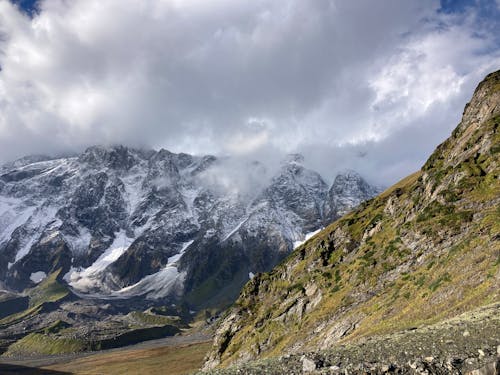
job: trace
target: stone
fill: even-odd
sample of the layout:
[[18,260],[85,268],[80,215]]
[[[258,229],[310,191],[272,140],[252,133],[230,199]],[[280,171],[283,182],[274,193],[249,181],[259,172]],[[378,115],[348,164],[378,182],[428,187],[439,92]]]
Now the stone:
[[303,372],[307,373],[316,370],[316,363],[312,360],[304,356],[301,358],[302,364],[302,368]]

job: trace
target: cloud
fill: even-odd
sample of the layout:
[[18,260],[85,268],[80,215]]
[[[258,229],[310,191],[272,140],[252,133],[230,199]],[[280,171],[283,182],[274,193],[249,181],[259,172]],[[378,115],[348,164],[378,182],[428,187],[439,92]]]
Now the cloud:
[[357,167],[378,183],[390,183],[417,168],[433,148],[449,134],[478,81],[489,71],[499,69],[498,9],[489,10],[488,17],[473,6],[463,12],[441,11],[440,4],[434,0],[414,1],[381,0],[376,4],[370,1],[300,0],[217,1],[187,0],[110,1],[90,0],[47,0],[39,2],[39,13],[31,18],[6,0],[0,2],[0,161],[34,153],[57,153],[80,150],[91,144],[124,144],[143,147],[162,147],[178,152],[229,154],[266,161],[288,152],[304,152],[312,167],[322,170],[330,180],[336,170],[345,167]]

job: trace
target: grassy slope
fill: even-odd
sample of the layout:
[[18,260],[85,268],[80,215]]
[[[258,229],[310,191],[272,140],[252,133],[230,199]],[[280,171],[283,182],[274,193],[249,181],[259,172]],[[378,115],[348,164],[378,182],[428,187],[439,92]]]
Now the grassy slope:
[[45,303],[57,302],[68,296],[70,293],[68,288],[59,283],[57,277],[59,276],[60,270],[50,274],[50,275],[38,285],[27,292],[30,300],[29,303],[29,308],[18,313],[10,315],[0,320],[0,329],[7,326],[21,321],[37,314],[42,310]]
[[66,371],[76,374],[84,374],[89,375],[106,374],[110,375],[117,374],[139,374],[143,375],[152,374],[167,374],[174,375],[187,374],[199,369],[203,362],[203,359],[210,346],[210,343],[204,342],[195,344],[173,347],[168,347],[152,349],[128,350],[102,354],[98,354],[71,361],[65,364],[56,365],[47,367],[47,369],[59,371]]
[[8,355],[28,355],[32,354],[41,355],[50,355],[72,353],[84,351],[89,349],[87,345],[83,341],[75,339],[55,337],[40,333],[32,333],[19,340],[10,346],[8,351]]
[[[68,353],[80,351],[87,349],[82,341],[75,339],[64,339],[57,337],[53,337],[50,335],[66,327],[61,325],[62,322],[55,322],[52,326],[48,327],[43,331],[30,333],[10,346],[6,355],[19,354],[31,354],[31,353],[52,355],[50,354]],[[38,285],[27,292],[29,299],[29,308],[19,313],[8,316],[0,321],[0,328],[23,321],[30,318],[43,311],[45,304],[58,302],[67,297],[70,293],[69,289],[63,285],[58,280],[60,269],[50,275]]]
[[268,357],[292,351],[325,348],[337,341],[351,341],[363,336],[388,332],[434,322],[500,299],[500,241],[500,190],[499,175],[500,71],[487,78],[479,87],[465,114],[462,123],[448,140],[438,147],[421,171],[409,176],[380,195],[331,225],[292,254],[288,259],[269,274],[259,275],[244,288],[240,297],[219,330],[210,358],[224,364],[259,357]]
[[30,306],[34,307],[42,304],[48,302],[55,302],[59,301],[64,298],[70,294],[69,289],[58,281],[59,273],[60,275],[61,270],[57,270],[57,271],[51,274],[38,285],[27,292],[30,298]]

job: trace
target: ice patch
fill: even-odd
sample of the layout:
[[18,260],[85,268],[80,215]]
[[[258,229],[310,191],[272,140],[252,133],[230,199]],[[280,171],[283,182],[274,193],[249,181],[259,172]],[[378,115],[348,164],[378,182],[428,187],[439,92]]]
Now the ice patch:
[[318,233],[324,228],[321,228],[317,230],[306,234],[305,233],[304,240],[294,241],[293,244],[293,249],[296,249]]
[[134,240],[127,237],[124,230],[117,233],[115,239],[111,245],[92,265],[85,269],[74,270],[65,275],[65,279],[69,281],[69,285],[75,289],[83,292],[88,291],[91,289],[100,287],[101,285],[100,277],[102,273],[108,266],[114,262],[125,252],[132,242]]
[[44,280],[47,276],[47,275],[45,272],[41,271],[36,271],[38,272],[31,273],[30,278],[31,281],[37,284]]

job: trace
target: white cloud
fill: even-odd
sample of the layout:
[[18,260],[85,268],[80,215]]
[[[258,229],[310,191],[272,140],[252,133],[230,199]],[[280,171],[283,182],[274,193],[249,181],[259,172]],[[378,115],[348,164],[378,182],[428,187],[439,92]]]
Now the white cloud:
[[[81,149],[95,143],[123,143],[134,146],[163,147],[176,151],[273,157],[280,152],[305,151],[314,166],[332,174],[332,165],[348,164],[389,181],[409,172],[423,161],[429,150],[446,137],[458,118],[475,85],[488,71],[498,69],[500,62],[493,18],[486,21],[473,11],[460,15],[440,13],[438,1],[373,1],[299,0],[218,1],[131,0],[111,1],[89,0],[44,0],[39,14],[31,20],[6,0],[0,1],[0,161],[31,153],[50,153]],[[411,133],[420,135],[399,140],[405,147],[386,148],[397,136],[402,137]],[[355,155],[367,153],[370,162]],[[391,164],[391,160],[401,160],[399,168]]]

